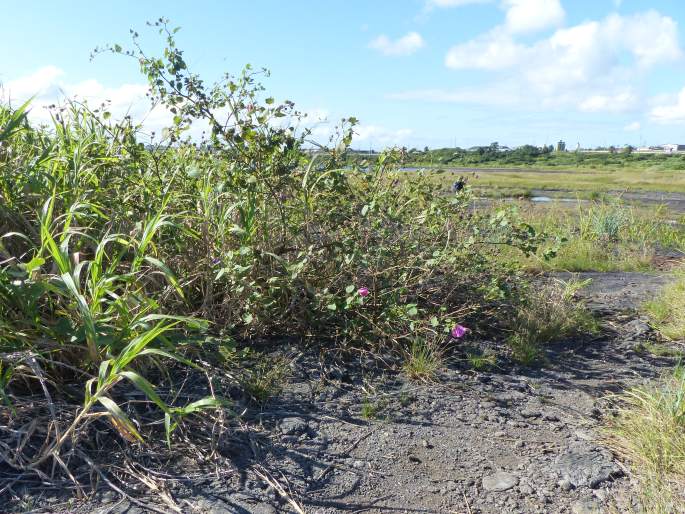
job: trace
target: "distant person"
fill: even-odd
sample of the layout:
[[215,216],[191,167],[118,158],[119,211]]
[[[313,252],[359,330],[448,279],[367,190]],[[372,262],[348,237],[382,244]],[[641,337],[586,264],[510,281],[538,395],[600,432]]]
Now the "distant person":
[[452,187],[452,191],[455,193],[458,193],[463,190],[466,184],[466,182],[463,176],[460,176],[457,181],[455,181]]

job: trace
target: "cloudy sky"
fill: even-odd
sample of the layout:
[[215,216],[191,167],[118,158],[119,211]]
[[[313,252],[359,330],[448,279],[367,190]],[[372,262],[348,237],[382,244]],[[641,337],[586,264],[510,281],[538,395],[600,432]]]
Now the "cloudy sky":
[[[163,111],[145,115],[144,82],[134,61],[105,54],[90,62],[90,50],[104,43],[126,43],[129,27],[145,33],[145,21],[164,16],[183,29],[177,36],[192,68],[211,81],[226,71],[237,72],[246,63],[269,68],[272,74],[265,84],[274,96],[295,101],[301,110],[308,112],[321,139],[339,117],[354,115],[362,121],[354,145],[378,148],[394,144],[420,147],[469,146],[497,141],[508,145],[552,143],[560,139],[585,146],[685,142],[685,7],[682,0],[317,0],[192,1],[122,0],[111,2],[34,0],[21,2],[10,0],[0,3],[5,22],[0,33],[0,95],[15,102],[36,94],[32,117],[45,116],[43,107],[65,94],[94,102],[111,99],[114,112],[146,116],[147,126],[155,130],[166,121]],[[152,34],[144,41],[152,51],[160,46]]]

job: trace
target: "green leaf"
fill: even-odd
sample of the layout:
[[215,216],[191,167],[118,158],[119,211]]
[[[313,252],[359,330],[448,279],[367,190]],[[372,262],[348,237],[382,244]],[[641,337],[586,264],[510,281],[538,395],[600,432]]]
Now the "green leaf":
[[162,410],[166,413],[170,411],[169,407],[163,402],[156,392],[152,384],[139,374],[132,371],[121,371],[118,375],[125,377],[130,381],[153,402]]
[[230,405],[230,404],[226,399],[207,397],[200,400],[191,403],[183,407],[174,409],[176,410],[174,411],[182,415],[185,415],[196,412],[203,409],[224,407]]
[[37,256],[30,260],[25,266],[26,272],[30,274],[32,271],[36,269],[41,267],[46,262],[44,258]]
[[107,397],[102,396],[96,399],[101,403],[114,419],[114,425],[124,438],[130,440],[134,438],[142,442],[143,438],[139,433],[132,422],[114,401]]
[[155,258],[150,256],[146,256],[144,260],[159,269],[163,274],[169,283],[173,286],[177,293],[181,298],[185,298],[183,292],[176,277],[169,267],[161,261]]

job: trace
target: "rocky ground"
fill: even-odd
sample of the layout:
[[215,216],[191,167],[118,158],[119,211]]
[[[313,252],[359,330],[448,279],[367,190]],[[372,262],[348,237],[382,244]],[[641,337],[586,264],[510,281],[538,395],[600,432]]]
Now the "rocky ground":
[[[546,364],[536,369],[510,367],[475,373],[454,358],[435,383],[416,384],[389,370],[388,364],[368,359],[353,367],[338,365],[293,349],[292,373],[282,396],[259,412],[245,414],[249,421],[224,441],[218,450],[225,463],[199,473],[177,473],[166,478],[169,491],[184,512],[221,513],[257,513],[296,512],[319,513],[357,512],[380,513],[562,513],[629,512],[633,506],[630,478],[626,470],[601,443],[600,420],[610,414],[610,394],[658,375],[673,365],[673,359],[655,357],[643,351],[641,343],[653,336],[650,327],[634,311],[666,282],[661,276],[635,273],[579,274],[578,279],[592,278],[592,283],[581,293],[603,322],[603,335],[591,341],[560,343],[547,349]],[[141,513],[146,510],[110,491],[86,506],[55,504],[45,512]],[[158,497],[159,512],[171,512]]]

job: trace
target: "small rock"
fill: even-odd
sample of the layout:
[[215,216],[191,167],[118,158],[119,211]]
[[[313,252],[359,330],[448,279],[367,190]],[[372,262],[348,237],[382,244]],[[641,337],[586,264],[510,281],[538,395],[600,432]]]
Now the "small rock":
[[541,412],[537,410],[529,408],[525,408],[520,411],[520,415],[525,418],[538,418],[541,416]]
[[587,441],[591,441],[595,439],[594,435],[590,432],[585,430],[581,430],[579,429],[575,431],[575,436],[579,439]]
[[530,486],[526,484],[524,484],[519,487],[519,491],[523,494],[528,496],[533,494],[534,493],[534,489]]
[[609,495],[608,491],[604,489],[599,489],[593,491],[594,496],[601,502],[605,502],[607,499]]
[[572,450],[558,457],[555,465],[556,469],[562,477],[576,487],[586,486],[594,489],[604,482],[621,475],[621,471],[611,460],[601,453],[596,451],[582,451]]
[[308,427],[307,423],[304,419],[296,417],[288,417],[281,420],[280,425],[280,429],[283,434],[288,435],[299,435],[307,431]]
[[108,503],[116,501],[119,497],[119,494],[114,492],[113,490],[107,490],[102,494],[101,501],[104,503]]
[[494,433],[494,436],[497,437],[501,438],[502,437],[506,437],[506,432],[504,431],[498,431]]
[[491,475],[487,476],[482,479],[482,484],[484,489],[491,492],[499,492],[506,491],[518,485],[520,479],[509,473],[501,471]]
[[573,489],[573,485],[569,480],[563,479],[558,482],[559,487],[564,491],[569,491]]
[[594,500],[588,499],[582,499],[584,500],[579,500],[573,503],[571,507],[571,512],[574,514],[601,514],[602,511],[600,507]]
[[625,324],[622,328],[624,332],[628,335],[636,338],[640,338],[645,336],[649,334],[652,330],[651,326],[647,323],[638,319],[637,319]]
[[561,420],[560,419],[556,414],[550,413],[546,413],[543,415],[543,419],[547,421],[553,422],[557,422]]

